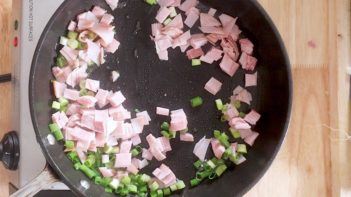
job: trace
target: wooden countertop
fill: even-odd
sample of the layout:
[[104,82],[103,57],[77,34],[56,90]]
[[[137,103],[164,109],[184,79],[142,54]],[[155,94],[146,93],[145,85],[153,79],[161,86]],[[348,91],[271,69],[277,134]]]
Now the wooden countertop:
[[[259,0],[270,15],[280,31],[288,51],[292,65],[294,85],[294,98],[291,122],[288,134],[280,152],[270,168],[260,181],[248,192],[246,196],[336,196],[351,194],[351,168],[349,163],[351,156],[351,142],[339,140],[343,132],[349,131],[350,110],[349,99],[349,78],[346,73],[346,67],[350,65],[350,30],[350,0]],[[12,71],[9,66],[12,22],[11,17],[11,0],[1,0],[0,5],[0,29],[3,34],[0,38],[0,74]],[[1,99],[0,110],[0,130],[1,136],[11,129],[10,84],[0,84]],[[8,190],[8,174],[1,164],[0,171],[0,196],[7,196]]]

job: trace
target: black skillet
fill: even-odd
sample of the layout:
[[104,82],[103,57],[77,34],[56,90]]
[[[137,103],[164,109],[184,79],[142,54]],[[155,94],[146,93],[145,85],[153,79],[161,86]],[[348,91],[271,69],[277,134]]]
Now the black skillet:
[[[184,54],[177,49],[169,52],[169,61],[160,61],[156,55],[154,45],[149,36],[151,32],[150,25],[153,21],[159,6],[149,6],[141,0],[120,0],[119,7],[113,12],[117,34],[117,39],[122,43],[116,54],[107,56],[107,62],[92,72],[91,78],[100,80],[103,89],[122,90],[127,98],[126,107],[132,111],[136,108],[149,111],[154,122],[144,130],[145,135],[151,131],[156,137],[159,133],[158,124],[165,120],[156,117],[154,112],[156,106],[165,106],[173,109],[184,108],[188,117],[190,130],[195,136],[195,142],[204,136],[212,136],[213,129],[227,129],[226,124],[221,123],[218,118],[219,114],[214,105],[214,99],[219,98],[226,100],[232,93],[233,88],[239,85],[244,85],[244,72],[241,68],[233,78],[227,76],[217,66],[204,64],[195,68],[191,66]],[[262,176],[274,159],[285,137],[289,122],[292,99],[292,85],[290,65],[281,37],[269,17],[258,3],[253,0],[203,0],[198,7],[203,11],[207,11],[211,6],[219,11],[239,18],[238,24],[246,36],[250,38],[255,45],[254,55],[258,58],[258,87],[248,88],[253,94],[253,102],[252,107],[261,113],[262,117],[254,129],[258,131],[260,135],[253,148],[249,149],[246,162],[241,165],[235,167],[218,179],[211,182],[206,182],[193,189],[187,189],[175,195],[190,196],[213,196],[217,194],[223,196],[240,196],[249,190]],[[51,117],[50,103],[52,99],[50,80],[52,79],[51,68],[58,50],[57,45],[60,36],[65,34],[67,25],[77,14],[91,9],[93,5],[98,5],[112,12],[103,0],[66,0],[58,9],[47,25],[38,43],[32,64],[30,77],[29,90],[30,107],[32,119],[38,141],[49,164],[63,182],[77,195],[94,196],[109,196],[103,188],[89,181],[87,177],[79,171],[74,170],[72,165],[63,152],[63,145],[59,143],[54,145],[47,144],[48,127]],[[192,152],[194,144],[182,142],[175,140],[172,144],[173,151],[167,155],[165,163],[173,169],[178,178],[182,179],[187,183],[195,173],[192,164],[196,159]],[[204,84],[213,76],[224,83],[222,90],[216,96],[212,96],[203,89]],[[188,101],[199,94],[205,101],[203,106],[192,110]],[[117,70],[122,74],[116,83],[112,83],[109,77],[111,70]],[[80,180],[87,180],[91,183],[88,189],[83,188]],[[145,171],[149,171],[161,163],[153,162]]]

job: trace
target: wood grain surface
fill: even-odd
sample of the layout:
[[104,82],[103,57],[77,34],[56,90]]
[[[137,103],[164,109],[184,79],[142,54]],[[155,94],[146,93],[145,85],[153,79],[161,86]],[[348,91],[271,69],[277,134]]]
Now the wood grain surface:
[[[350,131],[349,121],[350,117],[349,90],[350,78],[346,74],[346,67],[351,65],[350,51],[350,0],[259,0],[279,29],[287,48],[292,65],[294,85],[294,96],[292,117],[288,134],[280,152],[270,168],[260,181],[245,196],[269,197],[292,196],[351,196],[351,170],[349,162],[351,158],[351,141],[336,140],[345,136],[341,133]],[[11,0],[0,0],[0,29],[3,34],[0,38],[0,74],[10,72],[10,60],[11,18]],[[0,84],[0,91],[2,95],[0,99],[0,133],[3,134],[11,128],[10,111],[10,84]],[[7,196],[8,174],[1,165],[0,170],[0,196]]]

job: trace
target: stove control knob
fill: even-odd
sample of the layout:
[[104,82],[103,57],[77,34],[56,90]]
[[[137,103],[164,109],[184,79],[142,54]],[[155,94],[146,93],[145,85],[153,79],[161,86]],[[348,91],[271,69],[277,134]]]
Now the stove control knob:
[[18,166],[20,154],[19,140],[16,132],[15,131],[11,131],[4,136],[0,143],[0,161],[2,161],[4,166],[8,169],[11,170],[16,170]]

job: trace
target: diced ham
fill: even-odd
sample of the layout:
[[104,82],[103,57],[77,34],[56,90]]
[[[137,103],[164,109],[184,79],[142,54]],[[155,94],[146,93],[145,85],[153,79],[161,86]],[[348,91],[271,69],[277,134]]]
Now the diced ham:
[[92,10],[92,13],[98,18],[102,18],[104,14],[106,14],[107,11],[104,9],[98,6],[94,6]]
[[249,136],[250,136],[252,132],[251,129],[240,129],[238,130],[240,134],[240,136],[243,140],[244,139]]
[[[223,25],[223,30],[226,36],[227,36],[233,32],[233,28],[237,25],[235,25],[237,18],[231,18],[230,20]],[[235,36],[237,37],[233,40],[237,40],[238,35]]]
[[167,61],[168,59],[168,54],[167,50],[163,50],[165,51],[160,51],[158,52],[158,56],[160,60],[164,60]]
[[86,79],[85,84],[85,88],[94,92],[98,92],[96,91],[99,89],[100,85],[100,81],[96,80],[88,79]]
[[128,140],[127,141],[123,141],[120,145],[120,151],[118,152],[123,153],[129,153],[131,149],[132,145],[132,142]]
[[211,44],[214,45],[215,45],[218,40],[220,39],[218,35],[216,34],[210,34],[206,36],[206,37]]
[[196,49],[191,49],[186,52],[186,54],[189,60],[199,57],[203,55],[204,55],[204,53],[202,49],[200,48]]
[[216,18],[211,15],[204,13],[200,13],[200,24],[202,27],[207,26],[216,27],[221,26],[221,24]]
[[245,74],[245,87],[254,86],[258,85],[257,84],[257,72],[253,73],[255,74]]
[[87,112],[83,112],[82,116],[81,117],[81,121],[79,125],[80,126],[90,130],[94,130],[95,128],[94,122],[95,118],[94,114],[90,114]]
[[108,98],[108,100],[112,106],[116,107],[124,102],[126,99],[121,92],[122,91],[118,91],[116,92]]
[[66,88],[64,91],[63,97],[67,99],[75,101],[76,100],[79,98],[79,91],[71,89]]
[[259,133],[253,131],[250,135],[245,138],[244,141],[251,146],[253,146],[253,145],[255,141],[259,135]]
[[113,177],[115,175],[113,170],[111,169],[106,168],[108,167],[99,167],[99,170],[103,177]]
[[144,111],[136,113],[136,116],[139,117],[143,117],[144,119],[144,125],[149,125],[149,123],[151,120],[151,119],[147,111]]
[[224,26],[232,21],[236,20],[234,18],[230,16],[225,14],[221,14],[219,17],[220,20],[222,24],[222,26]]
[[58,125],[60,129],[61,129],[66,126],[66,125],[68,122],[68,118],[64,112],[59,112],[59,111],[55,113],[52,116],[52,121]]
[[193,135],[189,133],[184,133],[186,134],[180,134],[180,141],[193,142],[194,140],[194,136]]
[[135,175],[139,172],[138,167],[133,164],[132,164],[127,167],[127,171]]
[[105,0],[106,2],[112,10],[115,10],[117,8],[119,0]]
[[211,94],[216,95],[218,93],[222,86],[222,83],[213,77],[210,78],[210,79],[205,85],[204,89],[211,93]]
[[252,96],[251,93],[244,89],[245,90],[243,90],[235,96],[235,99],[243,102],[248,104],[249,105],[250,105],[252,100]]
[[139,164],[138,168],[141,169],[142,169],[148,165],[149,164],[148,160],[144,159],[140,161]]
[[194,27],[193,26],[199,18],[199,13],[193,10],[190,10],[189,13],[186,18],[184,22],[184,24],[185,24],[190,28]]
[[190,30],[188,30],[178,37],[174,39],[173,38],[172,44],[172,48],[177,48],[175,47],[185,45],[189,42],[188,41],[191,37]]
[[168,26],[162,29],[162,34],[165,35],[166,35],[172,38],[176,38],[180,36],[180,35],[184,33],[183,32],[180,28],[176,27],[169,26],[168,28]]
[[185,52],[188,47],[190,46],[190,42],[188,41],[185,45],[181,45],[180,48],[181,52]]
[[212,47],[206,54],[206,55],[201,56],[200,60],[207,63],[211,64],[215,61],[217,61],[222,58],[222,55],[223,51],[219,49],[215,48],[217,47]]
[[113,21],[114,20],[114,16],[110,14],[104,14],[101,19],[100,22],[103,23],[110,25]]
[[161,144],[163,148],[163,152],[167,152],[172,150],[172,149],[170,145],[170,140],[164,137],[160,137],[156,139],[161,143]]
[[86,141],[90,142],[94,140],[95,138],[95,134],[94,132],[90,132],[79,127],[75,127],[73,128],[65,131],[67,132],[73,137],[79,141],[81,141],[86,142]]
[[241,65],[243,69],[247,70],[251,70],[251,71],[255,69],[257,61],[258,60],[254,57],[249,55],[244,52],[243,52],[240,57],[239,62]]
[[238,110],[231,104],[229,104],[225,105],[225,107],[226,111],[223,113],[228,121],[235,117],[237,117],[239,114]]
[[177,15],[173,18],[171,22],[166,25],[165,28],[172,27],[178,28],[181,29],[184,27],[183,22],[183,20],[181,14],[179,14]]
[[107,126],[106,123],[109,117],[108,112],[108,110],[95,110],[94,115],[94,128],[96,131],[105,133],[106,127]]
[[55,97],[58,98],[63,97],[65,89],[67,88],[67,85],[66,84],[55,81],[51,82],[53,83],[53,88]]
[[218,159],[221,159],[222,156],[225,151],[225,147],[222,145],[220,143],[217,139],[212,139],[211,142],[212,149],[215,155]]
[[169,116],[169,109],[160,107],[157,107],[156,110],[156,114],[165,116]]
[[113,165],[117,168],[123,168],[127,167],[131,165],[131,157],[132,157],[131,153],[118,153],[117,155],[116,153],[115,165]]
[[155,43],[157,51],[164,51],[168,49],[170,47],[172,47],[172,38],[169,36],[161,36],[163,37],[158,37],[160,38],[155,39]]
[[71,115],[79,113],[80,109],[81,108],[79,104],[75,103],[71,103],[67,105],[69,106],[68,107],[66,113],[67,115]]
[[75,29],[77,25],[78,24],[74,21],[70,21],[70,22],[67,29],[70,31],[75,31]]
[[[66,126],[71,127],[77,126],[76,125],[76,124],[80,119],[80,115],[78,114],[73,114],[75,115],[71,115],[68,119],[68,121],[66,125]],[[66,114],[67,116],[67,113]]]
[[237,41],[241,32],[241,31],[237,25],[234,25],[232,30],[230,34],[228,35],[235,41]]
[[190,44],[194,49],[200,48],[201,47],[207,43],[208,41],[204,34],[200,34],[202,33],[198,34],[195,34],[191,35]]
[[179,131],[187,129],[187,125],[188,123],[186,115],[183,109],[178,109],[180,110],[175,110],[171,111],[171,115],[170,128],[171,131]]
[[185,0],[178,8],[183,11],[186,12],[191,8],[193,7],[197,7],[195,6],[199,3],[198,0]]
[[144,126],[144,118],[142,117],[137,117],[132,119],[131,120],[131,124],[134,132],[138,134],[141,134]]
[[108,102],[107,99],[109,95],[109,91],[101,89],[98,89],[97,94],[96,92],[95,98],[97,99],[97,103],[100,108],[104,107]]
[[160,6],[161,7],[167,7],[172,5],[175,1],[176,0],[158,0],[157,2]]
[[231,126],[238,130],[243,129],[250,129],[251,127],[246,121],[239,117],[236,117],[229,121],[230,126]]
[[257,121],[260,119],[261,115],[257,112],[255,110],[251,110],[248,114],[245,115],[244,120],[252,125],[256,125]]
[[205,159],[206,153],[211,140],[212,139],[206,139],[205,135],[203,138],[198,141],[195,145],[193,152],[201,161],[204,161]]
[[253,46],[253,44],[249,39],[245,38],[246,39],[241,39],[239,40],[241,51],[247,53],[247,54],[252,55],[253,51],[254,44]]
[[224,55],[220,64],[220,68],[227,74],[232,77],[235,73],[239,67],[239,64],[238,64],[231,59],[227,54],[224,54]]
[[64,46],[60,51],[60,53],[64,56],[67,61],[69,65],[74,65],[74,61],[77,59],[78,55],[78,51],[67,46]]
[[82,80],[86,78],[88,74],[87,75],[87,71],[86,73],[87,66],[85,65],[86,66],[81,66],[77,68],[76,68],[67,76],[66,83],[72,87],[74,87]]
[[152,160],[153,156],[151,152],[147,149],[143,148],[142,153],[142,158],[149,160],[149,161]]
[[115,39],[113,39],[113,41],[105,48],[106,52],[113,53],[115,53],[119,47],[120,46],[120,42]]
[[86,161],[86,155],[83,151],[82,149],[77,147],[76,150],[78,156],[82,164],[83,163]]
[[167,157],[162,153],[162,148],[163,148],[161,143],[151,134],[149,134],[146,138],[146,139],[148,143],[150,148],[149,149],[149,150],[155,158],[159,161],[163,160]]
[[154,23],[151,25],[152,31],[152,36],[156,37],[157,36],[161,34],[162,24],[160,23]]
[[181,3],[181,0],[174,0],[174,3],[170,5],[172,6],[177,7],[179,7]]
[[133,145],[135,146],[141,144],[141,139],[139,135],[136,135],[132,137],[131,140]]
[[161,7],[157,13],[156,17],[155,18],[159,23],[163,23],[166,18],[168,17],[171,12],[167,7]]
[[202,26],[198,28],[204,33],[208,33],[210,34],[212,33],[221,35],[225,34],[223,29],[222,27],[206,26]]
[[97,24],[99,20],[98,19],[91,11],[88,11],[83,13],[79,15],[78,16],[78,22],[77,29],[80,31],[91,28],[92,27],[96,24]]
[[208,13],[210,16],[214,16],[217,10],[213,8],[210,8],[208,12]]
[[98,65],[100,65],[100,60],[99,56],[100,52],[100,45],[96,43],[89,40],[87,40],[87,55],[89,59]]
[[98,35],[104,42],[107,46],[108,45],[113,41],[115,32],[113,31],[114,27],[108,24],[103,23],[99,23],[90,28],[88,29]]
[[94,107],[96,102],[97,102],[97,99],[95,97],[91,96],[82,96],[78,98],[77,101],[77,102],[85,107],[89,108]]
[[236,96],[245,89],[239,85],[239,86],[236,87],[233,91],[233,95]]

